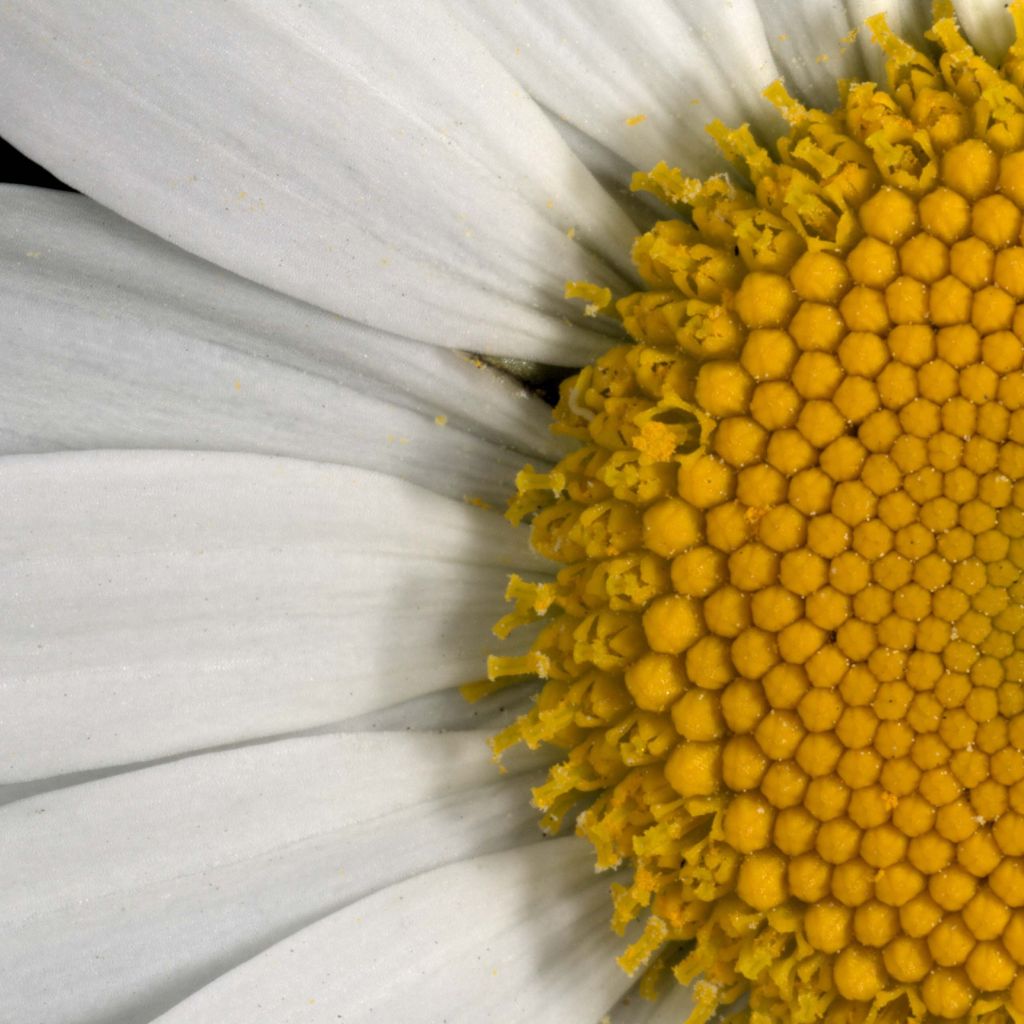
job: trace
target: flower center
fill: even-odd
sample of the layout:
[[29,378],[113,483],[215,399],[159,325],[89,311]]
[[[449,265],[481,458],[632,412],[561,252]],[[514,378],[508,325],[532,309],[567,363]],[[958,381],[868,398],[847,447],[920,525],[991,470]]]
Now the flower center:
[[578,830],[595,844],[599,866],[630,865],[631,883],[614,889],[616,928],[641,915],[647,927],[621,960],[629,971],[647,964],[646,989],[668,968],[695,991],[694,1024],[748,994],[744,1022],[1019,1020],[1024,1018],[1024,250],[1024,43],[1020,35],[999,72],[970,50],[950,17],[934,24],[935,59],[894,37],[880,16],[870,23],[888,58],[889,89],[845,83],[836,113],[805,109],[776,84],[767,93],[792,126],[773,157],[746,129],[710,129],[754,185],[750,192],[719,178],[701,183],[663,165],[633,181],[688,215],[659,223],[636,242],[633,257],[648,289],[614,301],[605,288],[570,286],[596,312],[619,316],[631,339],[564,384],[555,426],[580,446],[547,475],[524,470],[509,516],[531,519],[534,548],[564,566],[552,584],[511,583],[516,609],[497,631],[545,617],[527,657],[491,660],[492,679],[534,674],[545,680],[534,710],[499,736],[495,747],[551,742],[568,752],[534,796],[552,828],[584,797]]

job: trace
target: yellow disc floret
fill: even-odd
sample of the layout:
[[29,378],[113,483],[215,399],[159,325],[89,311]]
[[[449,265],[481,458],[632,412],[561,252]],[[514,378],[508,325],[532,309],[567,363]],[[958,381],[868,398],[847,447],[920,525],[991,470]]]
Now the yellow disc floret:
[[516,608],[497,629],[537,624],[528,654],[491,660],[495,681],[543,679],[535,708],[499,736],[494,745],[554,743],[567,753],[533,795],[551,830],[575,807],[578,831],[594,843],[600,868],[624,865],[629,878],[614,888],[614,927],[642,919],[647,927],[620,960],[652,992],[667,970],[695,989],[691,1024],[722,1018],[752,1024],[1024,1023],[1024,2],[1011,6],[1019,34],[999,71],[973,52],[950,16],[934,23],[931,56],[894,37],[880,16],[868,23],[888,58],[888,87],[844,82],[836,112],[805,109],[777,83],[766,92],[791,126],[771,153],[745,128],[709,128],[751,185],[745,189],[720,176],[701,183],[663,164],[633,181],[679,212],[638,239],[632,255],[647,289],[615,299],[608,290],[575,283],[569,292],[619,320],[630,337],[563,384],[555,428],[578,446],[550,472],[522,471],[509,518],[530,521],[534,548],[561,566],[553,582],[510,584]]

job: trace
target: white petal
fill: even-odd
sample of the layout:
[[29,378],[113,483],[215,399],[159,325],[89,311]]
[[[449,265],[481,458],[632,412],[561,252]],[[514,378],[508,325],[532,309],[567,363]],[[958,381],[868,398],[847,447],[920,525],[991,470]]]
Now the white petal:
[[601,347],[593,331],[564,323],[563,282],[576,276],[619,282],[614,265],[627,274],[632,225],[567,148],[540,110],[470,34],[461,29],[438,2],[276,4],[268,0],[245,0],[192,12],[173,0],[126,7],[115,0],[79,4],[58,0],[25,0],[4,6],[0,18],[6,53],[0,65],[0,130],[19,148],[89,195],[146,228],[251,279],[383,330],[450,347],[532,358],[563,365],[589,358]]
[[145,1022],[221,974],[312,922],[383,887],[440,865],[530,841],[537,831],[525,784],[532,778],[500,777],[488,757],[484,733],[453,735],[420,734],[348,735],[284,741],[191,758],[26,800],[0,810],[0,856],[7,882],[0,912],[0,953],[4,966],[4,1021]]
[[845,3],[822,3],[818,0],[755,0],[763,23],[763,29],[779,68],[780,76],[791,91],[800,98],[826,110],[834,109],[839,103],[837,80],[842,77],[864,79],[868,73],[856,42],[847,38],[855,23]]
[[1013,22],[1006,9],[1006,4],[1000,0],[957,0],[956,12],[968,37],[975,49],[998,67],[1014,39]]
[[[782,126],[759,94],[779,73],[753,0],[724,4],[647,0],[642,4],[589,3],[582,0],[552,4],[510,4],[501,0],[453,0],[460,17],[541,103],[633,167],[647,169],[662,159],[683,167],[691,174],[718,172],[725,166],[703,126],[717,116],[732,124],[752,119],[763,125]],[[642,123],[627,123],[642,115]]]
[[0,191],[0,302],[6,313],[0,326],[0,453],[112,447],[190,448],[260,452],[375,468],[453,496],[473,495],[502,504],[525,457],[555,458],[561,447],[550,440],[548,407],[498,374],[455,353],[384,335],[240,279],[137,229],[86,198],[33,189],[2,187]]
[[161,1018],[161,1024],[277,1024],[334,1022],[445,1021],[449,1024],[556,1024],[596,1022],[631,983],[613,962],[623,943],[609,931],[608,878],[592,873],[593,851],[580,839],[559,839],[450,865],[379,892],[304,930],[229,973]]
[[540,566],[526,551],[525,537],[495,515],[362,470],[246,455],[111,452],[8,457],[0,461],[0,562],[6,573],[0,598],[0,719],[8,726],[0,764],[0,780],[10,782],[135,761],[321,726],[481,677],[486,653],[496,647],[489,627],[504,611],[502,596],[509,568]]
[[[592,4],[580,0],[552,5],[513,5],[497,0],[453,0],[460,17],[544,106],[630,166],[646,169],[663,159],[697,176],[721,171],[726,165],[703,126],[717,117],[731,126],[750,121],[769,142],[786,127],[760,92],[780,77],[795,94],[830,109],[838,103],[836,80],[840,77],[866,77],[864,54],[870,52],[871,68],[881,70],[881,54],[861,31],[858,46],[845,36],[883,5],[895,30],[920,33],[928,14],[919,0],[885,3],[881,0],[851,0],[849,6],[812,0],[736,0],[727,4],[695,3],[690,0],[650,0],[641,5]],[[602,151],[573,145],[600,177],[609,165]]]

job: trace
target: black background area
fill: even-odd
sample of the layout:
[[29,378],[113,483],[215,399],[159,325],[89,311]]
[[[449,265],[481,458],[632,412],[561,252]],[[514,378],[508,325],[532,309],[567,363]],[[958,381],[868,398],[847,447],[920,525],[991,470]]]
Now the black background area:
[[33,162],[0,137],[0,182],[35,186],[66,191],[75,191],[43,168]]

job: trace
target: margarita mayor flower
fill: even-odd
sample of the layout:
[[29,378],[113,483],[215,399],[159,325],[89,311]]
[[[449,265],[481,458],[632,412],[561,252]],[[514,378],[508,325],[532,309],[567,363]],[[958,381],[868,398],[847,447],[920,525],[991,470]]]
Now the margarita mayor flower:
[[[1018,1021],[1024,1018],[1024,182],[1024,39],[1020,35],[998,70],[972,51],[951,16],[935,21],[931,56],[896,38],[880,15],[868,22],[887,59],[888,86],[846,81],[835,112],[807,109],[777,84],[766,93],[791,126],[772,154],[746,128],[710,130],[753,187],[690,178],[663,163],[633,182],[681,212],[638,238],[632,256],[648,288],[614,300],[610,289],[574,283],[568,293],[622,322],[630,337],[564,384],[554,427],[579,445],[550,472],[523,471],[510,517],[531,520],[533,548],[562,567],[554,583],[511,584],[516,607],[497,631],[545,618],[528,656],[492,660],[492,679],[529,672],[545,679],[535,709],[499,736],[495,745],[552,743],[569,751],[533,795],[554,829],[581,798],[593,798],[577,827],[596,847],[599,867],[628,864],[632,881],[613,890],[616,929],[640,917],[646,928],[620,960],[629,972],[648,964],[644,987],[655,992],[666,969],[694,992],[693,1024],[746,997],[734,1019],[760,1024],[863,1021]],[[1024,4],[1012,11],[1024,31]]]
[[[0,187],[0,867],[0,1021],[75,1024],[437,1023],[672,1024],[745,1005],[752,1020],[899,1021],[941,999],[943,1012],[1013,1017],[1016,974],[997,989],[1019,912],[996,881],[1015,818],[1011,635],[1016,597],[996,610],[1002,562],[1013,563],[1015,412],[1003,369],[992,397],[946,327],[975,326],[979,345],[1002,329],[969,318],[897,337],[894,310],[951,277],[996,318],[1012,249],[980,224],[1002,217],[943,165],[957,143],[977,139],[998,159],[994,195],[1017,202],[1000,176],[1017,131],[1013,60],[993,79],[940,20],[952,62],[922,36],[932,19],[924,0],[886,5],[893,27],[928,50],[923,63],[875,26],[902,69],[893,91],[851,86],[833,118],[836,79],[871,79],[882,52],[852,32],[883,0],[733,0],[729,3],[463,0],[231,0],[227,3],[13,0],[0,6],[0,132],[82,194]],[[492,667],[498,683],[536,669],[550,681],[536,711],[498,743],[558,741],[568,760],[552,774],[507,750],[505,779],[494,773],[485,741],[530,699],[507,689],[469,707],[456,688],[480,676],[511,573],[511,638]],[[564,394],[561,439],[548,434],[550,408],[466,352],[586,369]],[[617,874],[596,874],[586,839],[541,839],[527,798],[535,788],[552,825],[592,797],[582,827]],[[1011,23],[998,0],[962,7],[966,36],[993,60]],[[863,222],[871,197],[887,186],[912,205],[908,239],[873,234]],[[948,842],[949,868],[991,864],[959,911],[931,882]],[[560,578],[497,513],[526,462],[514,515],[533,519],[538,549],[571,559]],[[714,118],[752,131],[715,130],[754,191],[699,180],[727,166],[703,124]],[[641,183],[679,216],[629,248],[651,223],[651,204],[627,193],[630,172],[662,161]],[[903,907],[884,902],[875,875],[895,868],[930,879]],[[992,249],[991,283],[958,276],[978,253],[952,254],[971,233]],[[927,654],[943,661],[931,692],[953,723],[928,731]],[[868,830],[897,828],[892,866],[873,867]],[[769,158],[756,147],[785,125],[759,93],[778,78],[772,95],[794,132]],[[900,764],[857,788],[846,753]],[[930,407],[897,403],[908,390],[939,407],[941,444],[919,434]],[[846,521],[863,500],[856,482],[878,500],[866,538]],[[865,673],[830,684],[825,646]],[[866,344],[850,350],[825,338],[835,316]],[[925,733],[949,747],[948,761],[920,768]],[[982,841],[962,864],[962,800]],[[936,247],[920,234],[946,245],[950,270],[926,278]],[[958,775],[965,751],[988,773],[966,787]],[[878,822],[877,787],[907,809]],[[940,185],[954,195],[947,213],[925,211]],[[607,928],[610,880],[625,940]],[[855,840],[868,873],[839,859]],[[847,448],[824,438],[838,414]],[[890,325],[869,322],[880,292]],[[574,437],[596,449],[564,459]],[[995,933],[973,932],[987,906]],[[964,301],[954,284],[935,309]]]

